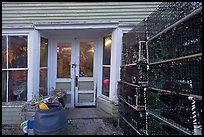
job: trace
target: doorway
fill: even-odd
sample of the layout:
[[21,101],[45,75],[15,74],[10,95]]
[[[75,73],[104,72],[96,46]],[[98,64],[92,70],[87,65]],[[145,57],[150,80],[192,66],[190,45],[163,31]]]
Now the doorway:
[[95,50],[96,44],[96,40],[94,39],[74,39],[72,40],[57,40],[55,44],[57,57],[56,55],[56,64],[57,68],[56,72],[56,89],[61,89],[66,92],[66,103],[67,107],[71,107],[71,108],[75,107],[88,106],[95,106],[96,104],[96,76],[95,72],[96,60],[96,54]]

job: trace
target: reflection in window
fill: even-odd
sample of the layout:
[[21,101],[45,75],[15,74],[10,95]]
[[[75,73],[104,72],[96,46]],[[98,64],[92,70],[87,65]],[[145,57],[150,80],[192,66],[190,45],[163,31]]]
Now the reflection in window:
[[41,96],[47,96],[47,69],[41,69],[40,72],[40,81],[39,94]]
[[48,39],[46,39],[42,37],[41,38],[40,53],[40,67],[47,67],[48,57]]
[[2,73],[2,102],[6,102],[7,92],[7,73],[8,72],[4,71]]
[[108,97],[109,97],[109,88],[110,84],[109,86],[110,80],[110,70],[111,66],[110,68],[111,56],[111,44],[112,46],[111,36],[106,36],[108,37],[104,37],[103,40],[103,64],[102,69],[103,67],[102,78],[102,94]]
[[6,44],[7,40],[6,42],[6,36],[2,36],[2,68],[5,69],[6,67],[6,48],[7,42]]
[[17,70],[19,71],[9,71],[9,84],[8,82],[9,86],[8,88],[9,92],[9,102],[12,101],[27,101],[27,71],[25,70],[21,71]]
[[93,77],[93,65],[94,49],[94,42],[80,42],[80,69],[79,76],[82,77]]
[[70,72],[71,56],[71,43],[58,43],[57,50],[57,78],[70,78]]
[[110,67],[103,67],[103,72],[102,87],[102,94],[108,97],[109,97],[109,90],[110,76]]
[[27,66],[27,36],[9,36],[8,39],[8,58],[9,68],[26,68]]
[[103,65],[110,65],[111,51],[111,42],[112,44],[111,40],[111,36],[107,36],[109,37],[104,37],[103,52]]
[[[2,72],[2,101],[4,102],[9,101],[27,101],[27,72],[28,74],[27,67],[27,35],[17,35],[15,36],[6,35],[2,36],[2,70],[3,68]],[[17,68],[19,68],[22,70],[13,70]]]
[[47,84],[47,80],[48,76],[47,78],[48,64],[48,39],[41,37],[40,52],[40,75],[39,90],[39,96],[47,96],[48,92],[47,94],[48,90],[46,89],[48,89]]

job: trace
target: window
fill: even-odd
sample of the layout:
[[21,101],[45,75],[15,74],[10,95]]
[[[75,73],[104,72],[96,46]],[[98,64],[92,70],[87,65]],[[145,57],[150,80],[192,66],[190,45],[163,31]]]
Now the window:
[[58,43],[57,46],[57,78],[70,78],[71,74],[70,72],[71,56],[71,49],[72,47],[71,43]]
[[79,77],[93,77],[93,66],[94,50],[94,42],[80,42],[80,64],[79,73]]
[[41,37],[40,52],[40,79],[39,94],[41,96],[47,96],[48,89],[47,82],[48,65],[48,39]]
[[111,36],[106,36],[108,37],[104,37],[103,42],[103,60],[102,71],[103,69],[102,74],[102,94],[108,97],[109,97],[109,88],[110,84],[109,86],[110,80],[110,69],[111,53],[111,45],[112,41],[111,40]]
[[27,101],[27,75],[28,71],[27,60],[28,35],[3,35],[2,38],[2,100],[3,102],[20,101]]

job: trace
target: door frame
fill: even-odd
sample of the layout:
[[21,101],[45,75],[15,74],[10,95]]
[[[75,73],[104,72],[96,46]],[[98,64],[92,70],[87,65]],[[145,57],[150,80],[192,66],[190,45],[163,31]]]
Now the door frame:
[[[93,91],[89,90],[90,91],[82,91],[84,90],[80,91],[79,92],[78,87],[75,87],[74,100],[75,101],[74,104],[76,107],[79,106],[96,106],[96,84],[97,80],[96,76],[97,76],[96,72],[97,68],[97,59],[98,61],[97,56],[98,58],[97,54],[97,50],[98,51],[96,47],[97,47],[98,43],[97,39],[93,38],[79,38],[75,39],[75,48],[76,52],[75,53],[77,54],[77,58],[75,60],[78,67],[80,62],[79,58],[80,54],[80,42],[88,42],[93,41],[94,43],[94,49],[93,66],[93,77],[79,77],[79,67],[76,70],[76,76],[78,76],[78,82],[81,81],[93,81],[94,83],[94,87]],[[93,93],[94,98],[93,101],[94,102],[78,103],[78,94],[82,93],[80,94],[87,93]]]
[[[73,108],[77,106],[96,106],[96,94],[97,96],[96,90],[97,92],[96,88],[97,76],[96,71],[98,67],[97,66],[97,62],[98,58],[97,54],[98,50],[98,39],[96,38],[75,38],[71,39],[67,38],[54,38],[53,41],[53,46],[54,44],[53,51],[53,57],[52,57],[54,60],[53,64],[54,66],[53,72],[54,70],[54,88],[56,88],[56,82],[71,82],[71,92],[66,91],[66,95],[67,94],[71,95],[71,103],[67,104],[66,103],[66,107],[71,108]],[[94,53],[93,72],[93,78],[89,78],[79,77],[79,69],[76,69],[76,75],[78,76],[78,81],[88,81],[93,80],[94,82],[94,88],[93,92],[94,96],[94,102],[88,103],[80,103],[76,104],[77,99],[78,95],[76,92],[75,85],[75,76],[74,72],[75,70],[73,67],[72,69],[72,64],[78,64],[80,63],[76,61],[79,60],[79,55],[80,55],[79,50],[79,42],[81,41],[85,42],[94,41]],[[72,45],[71,55],[70,74],[71,74],[69,79],[67,78],[57,78],[57,43],[59,42],[70,42]],[[76,58],[76,54],[77,50],[79,54]],[[84,93],[84,91],[80,91],[79,93]],[[88,92],[85,93],[89,93],[89,90]]]

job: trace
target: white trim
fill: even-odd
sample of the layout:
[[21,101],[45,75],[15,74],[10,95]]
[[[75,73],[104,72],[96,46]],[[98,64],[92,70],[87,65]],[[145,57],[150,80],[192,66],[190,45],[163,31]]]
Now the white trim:
[[2,71],[7,71],[20,70],[30,70],[27,68],[9,68],[7,69],[2,69]]
[[70,91],[66,91],[66,94],[72,95],[72,92]]
[[111,67],[111,65],[102,65],[102,67]]
[[134,26],[119,26],[119,29],[123,30],[122,31],[122,33],[127,33],[131,30],[132,30]]
[[72,80],[71,78],[70,78],[56,78],[56,82],[70,82],[71,84]]
[[39,68],[43,70],[44,69],[48,69],[48,67],[41,67]]
[[[54,61],[50,62],[50,66],[52,66],[52,70],[50,70],[50,72],[52,76],[53,80],[52,84],[54,89],[56,88],[56,83],[59,82],[64,82],[71,83],[71,93],[67,91],[65,92],[71,95],[71,104],[66,104],[66,106],[68,106],[72,108],[74,107],[74,82],[71,81],[74,81],[73,72],[72,64],[74,64],[73,59],[75,55],[73,53],[75,50],[74,41],[73,39],[65,38],[67,39],[63,38],[56,37],[51,40],[53,40],[52,42],[52,46],[49,47],[51,48],[50,51],[52,49],[51,53],[54,55],[50,55],[49,58],[51,58],[50,60],[54,59],[52,60]],[[57,49],[57,45],[59,42],[63,42],[70,43],[72,47],[71,50],[71,56],[70,73],[70,78],[57,78],[57,51],[56,53]]]
[[22,105],[2,105],[2,108],[22,108],[24,106]]
[[94,93],[94,90],[80,90],[77,92],[82,94],[83,93]]
[[21,29],[2,29],[2,35],[29,35],[29,33],[34,29],[26,29],[28,30],[24,29],[23,30]]
[[7,81],[6,85],[7,83],[6,88],[7,88],[6,91],[6,102],[10,101],[9,100],[8,97],[9,99],[8,93],[9,95],[8,88],[9,76],[8,70],[7,72],[6,70]]
[[97,104],[94,102],[85,102],[81,103],[78,103],[78,106],[95,106]]
[[8,55],[8,50],[9,52],[8,47],[8,35],[4,35],[6,36],[6,62],[7,60],[6,64],[7,66],[6,67],[8,70],[8,61],[9,63],[8,58],[9,58]]
[[102,94],[102,75],[103,71],[102,73],[103,69],[103,37],[102,35],[99,39],[99,46],[98,51],[99,57],[100,57],[102,58],[98,58],[98,67],[99,65],[98,70],[98,88],[97,86],[98,90],[97,88],[98,92],[97,97],[101,96]]
[[[86,82],[90,81],[94,81],[94,77],[80,77],[79,76],[78,81],[88,81]],[[93,73],[94,75],[94,72]]]
[[102,28],[106,29],[104,28],[113,28],[113,29],[118,27],[118,22],[114,22],[116,23],[88,23],[84,24],[86,23],[80,24],[35,24],[34,27],[36,30],[47,29],[91,29]]
[[[6,87],[7,85],[6,96],[7,94],[6,99],[7,103],[9,101],[9,97],[8,93],[9,95],[8,87],[9,89],[8,83],[9,85],[9,75],[8,71],[6,71],[7,77],[7,83]],[[6,47],[6,54],[7,60],[6,58],[7,64],[6,68],[8,68],[8,36],[6,36],[7,43],[5,44],[7,44]]]
[[[97,49],[96,47],[98,46],[97,39],[89,38],[81,38],[79,39],[75,39],[76,41],[75,50],[76,48],[75,55],[75,60],[77,65],[76,66],[76,75],[74,76],[78,76],[78,82],[81,81],[93,81],[94,83],[94,90],[93,88],[92,92],[94,95],[94,101],[92,105],[95,104],[96,104],[96,75],[97,77],[96,72],[97,64],[96,66],[97,61],[97,57],[96,55]],[[79,77],[79,71],[80,55],[80,44],[81,40],[83,42],[88,42],[93,41],[94,43],[94,49],[93,66],[93,77]],[[79,91],[79,87],[75,87],[74,97],[75,101],[75,106],[80,106],[84,104],[85,103],[79,103],[78,96],[79,93],[83,93],[86,94],[87,92],[88,91],[84,92],[85,91]],[[89,90],[88,92],[90,92]],[[85,104],[86,106],[86,103]]]
[[20,31],[18,31],[15,29],[11,30],[2,30],[2,36],[5,36],[6,38],[6,66],[7,64],[6,69],[2,69],[2,71],[6,71],[6,102],[9,102],[9,89],[8,91],[9,85],[9,71],[19,70],[20,71],[26,70],[28,71],[27,74],[27,101],[28,99],[29,90],[28,78],[29,80],[28,73],[29,67],[28,62],[29,62],[28,59],[29,53],[27,50],[27,67],[25,68],[8,68],[8,41],[9,43],[8,38],[10,36],[26,36],[27,38],[27,48],[29,51],[29,31],[24,31],[26,30]]
[[[72,108],[74,108],[75,104],[75,89],[76,91],[75,86],[75,82],[76,70],[76,66],[72,68],[72,65],[70,70],[71,70],[72,83],[71,84],[71,100]],[[76,58],[75,60],[76,56],[75,53],[76,55],[76,45],[75,47],[76,43],[76,39],[73,39],[72,42],[71,58],[71,64],[76,64]]]
[[30,101],[33,97],[35,94],[38,98],[39,94],[39,87],[40,71],[40,33],[38,31],[34,30],[33,29],[30,33],[28,43],[29,41],[28,60],[29,60],[28,63],[29,68],[28,75],[28,84],[30,85],[28,91],[29,91],[27,97],[29,98],[26,100]]
[[49,44],[50,46],[48,48],[48,60],[49,62],[48,66],[49,64],[48,68],[49,66],[49,71],[48,71],[49,73],[48,78],[49,76],[48,80],[49,78],[49,87],[52,88],[52,86],[55,90],[56,86],[56,78],[57,72],[56,74],[57,67],[57,63],[56,65],[57,61],[57,57],[55,56],[57,56],[55,52],[56,51],[56,47],[55,43],[53,39],[51,39],[49,43],[51,44]]
[[110,87],[109,92],[110,90],[109,95],[110,101],[112,101],[116,103],[118,102],[117,91],[117,83],[120,78],[120,70],[121,60],[122,44],[122,39],[123,33],[121,29],[119,28],[117,28],[117,29],[113,31],[112,35],[112,39],[111,56],[111,67],[112,65],[110,72]]

